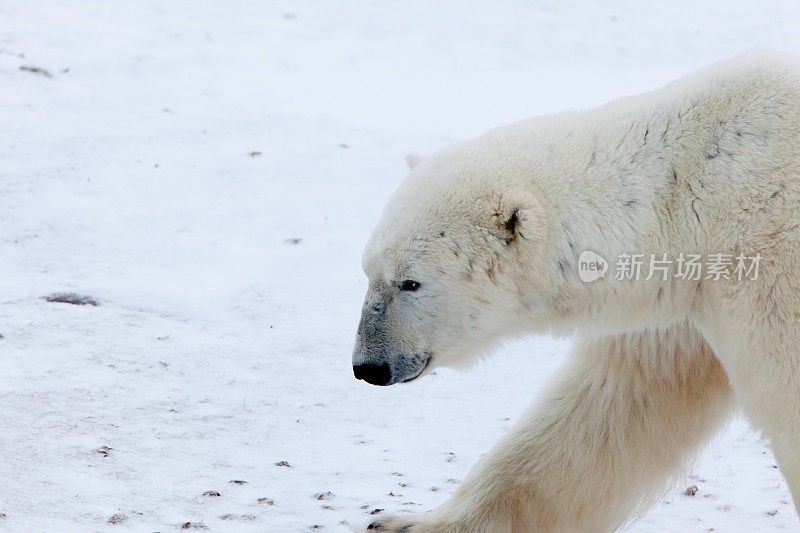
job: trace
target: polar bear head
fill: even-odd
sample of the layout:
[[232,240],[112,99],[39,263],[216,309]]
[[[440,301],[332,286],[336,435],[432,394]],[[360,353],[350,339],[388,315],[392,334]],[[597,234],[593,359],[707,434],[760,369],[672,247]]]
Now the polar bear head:
[[387,385],[414,380],[437,366],[460,366],[484,352],[501,337],[512,334],[536,304],[529,296],[535,286],[546,282],[542,275],[537,281],[531,274],[540,262],[546,233],[546,222],[541,204],[525,183],[506,164],[506,171],[467,142],[424,159],[414,153],[407,158],[411,171],[389,202],[366,247],[362,262],[369,284],[358,328],[353,356],[354,376],[376,385]]

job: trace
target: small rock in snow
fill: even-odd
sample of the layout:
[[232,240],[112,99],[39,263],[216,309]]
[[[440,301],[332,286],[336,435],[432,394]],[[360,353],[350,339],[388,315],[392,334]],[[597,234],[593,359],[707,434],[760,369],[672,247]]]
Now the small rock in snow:
[[84,305],[99,306],[99,302],[91,296],[85,295],[81,295],[74,293],[54,293],[47,296],[41,297],[46,301],[54,303],[65,303],[75,305]]

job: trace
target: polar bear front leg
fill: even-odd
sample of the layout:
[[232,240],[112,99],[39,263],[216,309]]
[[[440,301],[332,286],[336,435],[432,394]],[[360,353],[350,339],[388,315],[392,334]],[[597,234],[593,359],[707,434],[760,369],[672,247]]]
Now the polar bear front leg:
[[797,325],[800,314],[800,284],[796,267],[796,251],[800,243],[800,235],[791,237],[782,236],[781,247],[763,251],[763,257],[771,259],[758,277],[744,282],[714,283],[704,289],[705,307],[699,321],[731,379],[732,388],[750,421],[770,441],[776,460],[792,494],[796,510],[800,516],[800,330]]
[[678,473],[688,457],[712,435],[732,409],[732,396],[725,372],[698,332],[685,323],[668,329],[578,341],[571,361],[544,395],[491,451],[475,465],[453,497],[437,510],[423,515],[384,517],[373,522],[369,527],[382,533],[492,533],[613,531],[654,498],[672,476]]

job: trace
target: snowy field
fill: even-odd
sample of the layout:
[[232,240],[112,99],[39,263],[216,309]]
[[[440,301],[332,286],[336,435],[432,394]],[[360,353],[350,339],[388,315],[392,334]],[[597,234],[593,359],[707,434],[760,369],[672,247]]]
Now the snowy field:
[[[428,2],[64,1],[1,0],[0,13],[0,529],[10,531],[173,531],[185,526],[236,532],[350,531],[369,522],[375,510],[422,512],[445,501],[471,466],[513,422],[569,351],[568,339],[522,339],[500,349],[497,357],[466,372],[442,370],[414,384],[380,389],[354,380],[350,365],[352,345],[366,281],[359,264],[362,248],[388,196],[404,176],[408,150],[432,151],[497,125],[539,114],[597,105],[615,97],[649,90],[711,61],[754,48],[800,51],[800,6],[793,2],[493,2]],[[797,531],[800,527],[787,488],[765,443],[739,418],[704,453],[684,480],[630,530],[638,532],[736,532]],[[50,303],[41,298],[56,292],[72,292],[97,298],[99,306]]]

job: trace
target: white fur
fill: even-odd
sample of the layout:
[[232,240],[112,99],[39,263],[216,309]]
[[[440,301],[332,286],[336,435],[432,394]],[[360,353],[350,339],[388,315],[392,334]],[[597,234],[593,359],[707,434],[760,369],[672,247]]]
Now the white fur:
[[[508,435],[476,465],[453,498],[440,508],[425,515],[379,519],[380,531],[445,532],[609,531],[619,527],[645,508],[733,409],[731,390],[756,426],[769,438],[796,501],[800,498],[800,142],[800,63],[795,57],[760,53],[720,63],[648,94],[616,101],[595,110],[534,119],[497,129],[414,162],[409,176],[391,199],[363,257],[372,290],[407,278],[422,282],[414,293],[385,293],[390,310],[384,335],[413,352],[432,354],[425,374],[436,366],[467,364],[502,339],[528,332],[578,333],[579,337],[572,362]],[[590,284],[579,281],[576,262],[585,249],[612,260],[621,253],[762,254],[761,272],[757,280],[684,280],[616,281],[612,274]]]

